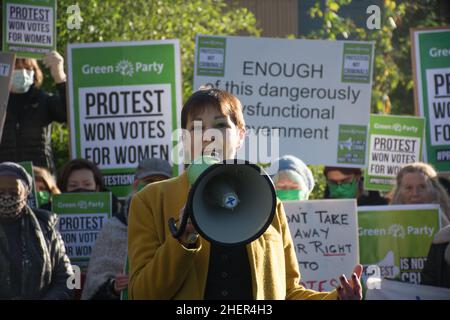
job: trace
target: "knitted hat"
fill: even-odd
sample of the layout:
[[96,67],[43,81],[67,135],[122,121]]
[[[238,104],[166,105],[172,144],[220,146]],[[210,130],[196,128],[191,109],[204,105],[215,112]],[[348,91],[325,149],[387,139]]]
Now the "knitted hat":
[[28,194],[31,190],[32,186],[32,178],[26,171],[23,167],[16,163],[10,162],[2,162],[4,163],[0,163],[0,176],[13,176],[22,181],[27,190]]
[[315,184],[313,174],[303,161],[296,157],[291,155],[284,155],[276,160],[271,166],[271,169],[267,170],[274,176],[280,172],[289,170],[297,175],[303,183],[307,190],[303,190],[309,193],[313,190]]

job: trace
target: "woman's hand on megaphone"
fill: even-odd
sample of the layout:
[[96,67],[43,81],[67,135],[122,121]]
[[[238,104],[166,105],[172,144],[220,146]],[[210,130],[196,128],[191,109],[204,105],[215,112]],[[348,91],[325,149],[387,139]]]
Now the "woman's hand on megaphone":
[[[179,239],[179,240],[183,245],[184,246],[188,248],[193,247],[195,247],[198,238],[198,234],[196,231],[192,223],[190,218],[188,218],[186,227],[184,232]],[[182,221],[185,213],[185,209],[186,205],[184,205],[181,209],[179,215],[179,221]]]

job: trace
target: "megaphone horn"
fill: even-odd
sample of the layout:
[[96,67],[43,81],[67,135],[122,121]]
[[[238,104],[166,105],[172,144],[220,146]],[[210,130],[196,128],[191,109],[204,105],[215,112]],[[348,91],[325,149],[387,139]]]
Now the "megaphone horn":
[[238,160],[234,161],[227,160],[207,167],[198,177],[191,187],[187,201],[184,216],[178,229],[173,218],[169,220],[169,227],[172,234],[175,238],[179,238],[184,232],[188,218],[190,218],[196,230],[202,237],[211,242],[223,245],[235,245],[246,244],[258,238],[271,224],[276,208],[276,198],[275,189],[271,179],[262,168],[247,161]]

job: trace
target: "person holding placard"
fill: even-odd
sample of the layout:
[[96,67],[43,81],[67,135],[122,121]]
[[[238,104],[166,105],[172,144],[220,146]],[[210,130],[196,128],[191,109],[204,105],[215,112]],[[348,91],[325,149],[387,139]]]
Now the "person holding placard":
[[396,185],[392,193],[392,199],[391,204],[415,204],[438,203],[440,206],[442,211],[441,220],[441,226],[445,226],[449,224],[450,218],[450,199],[444,188],[439,181],[437,173],[431,165],[421,162],[417,162],[403,166],[401,170],[398,173],[396,179]]
[[[84,159],[73,159],[64,165],[60,170],[57,181],[58,186],[63,193],[68,192],[108,192],[107,188],[104,186],[103,179],[100,169],[91,161]],[[121,205],[117,197],[112,194],[112,211],[115,216],[120,212]]]
[[420,162],[405,165],[398,173],[396,179],[396,185],[394,189],[391,204],[415,204],[438,203],[442,209],[441,222],[441,226],[446,226],[437,233],[430,248],[427,259],[422,274],[422,284],[426,285],[446,287],[450,288],[450,231],[449,227],[450,209],[450,199],[446,191],[439,181],[438,175],[432,166],[428,164]]
[[324,169],[324,175],[326,179],[325,199],[347,199],[356,198],[358,206],[371,205],[383,205],[387,204],[387,200],[380,195],[378,191],[371,191],[365,192],[363,188],[362,171],[361,169],[357,168],[331,167],[327,166]]
[[[130,209],[128,237],[128,249],[130,272],[129,297],[133,299],[237,299],[241,300],[262,299],[362,299],[360,279],[363,266],[357,265],[353,271],[351,280],[347,280],[345,275],[341,275],[341,286],[331,292],[319,292],[307,289],[299,284],[300,274],[296,256],[282,203],[278,200],[276,204],[276,212],[269,229],[258,238],[247,245],[224,246],[210,243],[198,235],[190,221],[179,239],[173,237],[167,226],[168,218],[182,218],[189,187],[188,176],[186,171],[178,177],[150,185],[133,197]],[[181,125],[184,130],[185,149],[192,159],[196,159],[203,155],[214,155],[220,159],[233,159],[243,142],[245,135],[245,124],[240,101],[234,96],[219,89],[204,89],[194,93],[183,106],[181,114]],[[200,144],[188,137],[201,128]],[[206,133],[211,129],[215,129],[214,139]]]
[[51,125],[52,121],[63,123],[67,122],[66,99],[66,75],[64,71],[64,60],[58,52],[54,51],[45,55],[43,62],[49,68],[58,91],[58,95],[51,95],[45,92],[40,88],[43,81],[43,74],[36,60],[29,58],[20,58],[16,60],[11,80],[10,93],[4,127],[0,145],[0,162],[7,161],[19,162],[24,161],[32,161],[34,165],[47,168],[54,173],[55,169],[51,144]]

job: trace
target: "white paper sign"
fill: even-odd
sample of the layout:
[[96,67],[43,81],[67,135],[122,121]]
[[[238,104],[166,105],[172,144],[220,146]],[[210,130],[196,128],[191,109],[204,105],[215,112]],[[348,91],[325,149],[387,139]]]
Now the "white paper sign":
[[344,274],[350,279],[353,269],[359,260],[359,252],[357,228],[356,199],[341,199],[334,200],[287,201],[283,202],[301,273],[301,284],[307,288],[319,291],[330,291],[339,285],[339,276]]
[[439,69],[432,69],[426,70],[426,79],[428,84],[428,104],[431,108],[429,118],[430,137],[432,146],[443,145],[448,144],[450,139],[449,113],[450,103],[448,92],[449,89],[443,84],[444,79],[448,79],[450,72],[450,68],[443,68]]
[[[369,121],[372,79],[373,73],[373,42],[367,42],[242,37],[230,36],[224,37],[198,35],[196,42],[194,81],[194,91],[203,86],[220,88],[237,96],[242,103],[247,132],[245,148],[241,148],[238,158],[245,158],[255,163],[269,163],[281,154],[292,154],[299,157],[308,164],[336,165],[350,167],[363,167],[365,163],[367,128]],[[270,145],[269,152],[265,153],[264,144],[261,140],[269,138],[279,141]],[[259,147],[247,146],[252,143]]]

